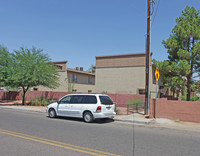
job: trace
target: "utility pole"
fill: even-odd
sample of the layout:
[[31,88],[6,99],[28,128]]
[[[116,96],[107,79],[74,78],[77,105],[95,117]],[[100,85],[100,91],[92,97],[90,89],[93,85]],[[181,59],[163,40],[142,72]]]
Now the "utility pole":
[[144,111],[145,115],[148,115],[149,99],[149,78],[150,72],[149,74],[150,68],[150,16],[151,18],[150,11],[150,7],[151,9],[150,5],[151,1],[150,3],[151,0],[147,0],[148,2],[147,20],[147,38],[146,47],[147,45],[146,50],[146,77],[145,92],[145,106]]

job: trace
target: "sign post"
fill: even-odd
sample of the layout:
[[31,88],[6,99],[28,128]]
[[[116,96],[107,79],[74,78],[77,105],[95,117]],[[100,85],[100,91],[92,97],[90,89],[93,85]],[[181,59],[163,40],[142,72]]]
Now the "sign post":
[[155,115],[155,119],[156,117],[157,103],[157,92],[158,82],[160,75],[158,67],[156,67],[155,75],[156,81],[156,94],[155,105],[154,109]]

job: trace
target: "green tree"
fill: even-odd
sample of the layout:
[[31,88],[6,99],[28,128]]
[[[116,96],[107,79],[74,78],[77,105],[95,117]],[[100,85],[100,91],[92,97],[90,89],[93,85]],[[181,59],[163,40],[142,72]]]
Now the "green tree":
[[173,93],[173,97],[176,92],[179,97],[179,93],[182,92],[182,95],[186,94],[184,93],[185,89],[184,88],[186,81],[185,77],[181,75],[184,75],[184,71],[186,73],[188,73],[189,69],[184,68],[185,70],[183,71],[182,63],[181,62],[179,63],[175,62],[171,62],[168,60],[160,61],[156,61],[154,58],[153,63],[153,64],[155,67],[159,67],[159,70],[162,76],[163,77],[161,77],[165,87],[170,87],[170,88]]
[[0,86],[5,86],[5,85],[8,81],[8,76],[7,74],[9,63],[11,60],[11,55],[6,47],[0,45]]
[[14,53],[8,54],[12,57],[9,60],[8,66],[5,68],[7,77],[5,84],[7,86],[14,87],[18,87],[22,88],[23,93],[22,94],[22,102],[23,106],[25,104],[25,100],[26,92],[27,92],[29,88],[40,85],[51,88],[54,88],[58,86],[58,74],[56,71],[57,69],[53,64],[48,56],[48,55],[42,53],[43,50],[34,48],[30,49],[19,48],[21,49],[19,50],[15,50]]
[[89,72],[94,73],[95,73],[95,65],[92,64],[88,70]]
[[172,31],[172,33],[169,38],[165,41],[163,41],[164,46],[168,49],[168,53],[169,55],[168,57],[171,65],[174,61],[177,65],[179,71],[180,69],[180,76],[186,78],[187,96],[187,101],[189,101],[193,83],[194,73],[197,73],[199,76],[200,70],[200,18],[199,11],[198,11],[193,7],[186,6],[186,8],[182,11],[182,15],[176,19],[176,24]]

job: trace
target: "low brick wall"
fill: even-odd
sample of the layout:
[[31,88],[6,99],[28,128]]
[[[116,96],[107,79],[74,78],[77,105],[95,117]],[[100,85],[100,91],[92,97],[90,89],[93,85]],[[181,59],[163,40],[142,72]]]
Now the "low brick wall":
[[[37,97],[41,97],[41,96],[50,98],[54,100],[57,100],[70,93],[66,92],[61,92],[43,91],[27,91],[26,96],[26,100],[29,101],[34,98]],[[142,98],[143,101],[145,101],[145,96],[143,95],[124,94],[123,94],[107,94],[114,102],[115,103],[117,107],[122,107],[127,108],[127,102],[132,98],[138,97]],[[22,92],[20,91],[0,91],[0,100],[22,100]]]
[[0,100],[21,100],[22,99],[21,96],[21,92],[15,91],[0,91]]
[[151,99],[150,104],[149,112],[150,116],[150,118],[156,117],[157,118],[166,118],[174,120],[178,120],[192,122],[196,122],[200,123],[200,101],[179,101],[163,99],[157,99],[157,103],[156,112],[155,114],[155,99]]
[[142,102],[145,102],[145,96],[144,95],[140,95],[126,94],[107,94],[113,101],[118,107],[127,107],[127,104],[128,100],[135,98],[140,98],[144,101]]
[[[43,91],[27,91],[26,96],[26,100],[29,101],[32,99],[36,97],[41,97],[41,96],[50,98],[54,100],[57,100],[61,98],[67,94],[69,93],[67,92],[59,92]],[[22,92],[20,91],[0,91],[0,100],[22,100]]]

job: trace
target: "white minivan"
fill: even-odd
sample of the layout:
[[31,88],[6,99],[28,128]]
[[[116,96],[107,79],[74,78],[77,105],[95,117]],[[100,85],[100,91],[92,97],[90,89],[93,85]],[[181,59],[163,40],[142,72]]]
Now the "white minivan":
[[62,98],[57,102],[48,105],[47,108],[47,113],[50,118],[53,118],[57,116],[63,116],[72,117],[83,118],[85,122],[91,122],[95,119],[100,118],[113,118],[116,114],[115,109],[115,105],[111,99],[107,95],[99,94],[68,94]]

